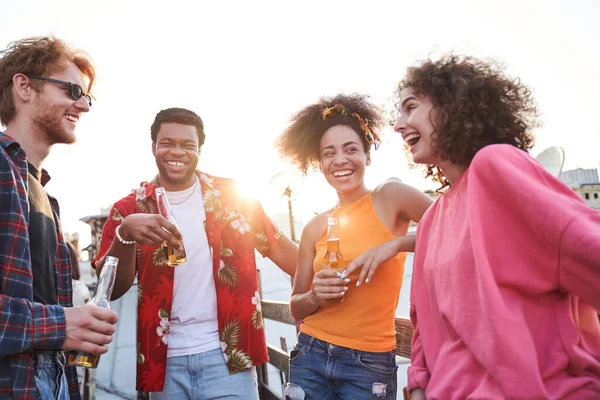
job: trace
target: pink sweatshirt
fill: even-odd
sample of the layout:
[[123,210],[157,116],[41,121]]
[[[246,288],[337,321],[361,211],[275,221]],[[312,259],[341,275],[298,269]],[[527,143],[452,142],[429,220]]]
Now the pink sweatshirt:
[[600,324],[595,310],[600,310],[600,214],[586,205],[576,193],[545,171],[543,167],[526,153],[508,145],[490,145],[479,151],[469,167],[454,184],[426,213],[418,227],[411,291],[411,317],[415,330],[408,380],[408,390],[418,387],[425,389],[427,399],[600,399]]

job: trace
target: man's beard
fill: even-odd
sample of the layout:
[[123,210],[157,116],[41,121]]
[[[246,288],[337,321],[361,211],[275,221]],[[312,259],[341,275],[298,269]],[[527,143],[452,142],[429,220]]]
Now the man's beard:
[[63,113],[59,111],[58,107],[53,107],[50,105],[39,104],[38,109],[38,113],[33,119],[34,126],[40,139],[46,142],[50,145],[59,144],[73,144],[76,140],[75,135],[67,131],[65,127],[65,121],[66,119]]

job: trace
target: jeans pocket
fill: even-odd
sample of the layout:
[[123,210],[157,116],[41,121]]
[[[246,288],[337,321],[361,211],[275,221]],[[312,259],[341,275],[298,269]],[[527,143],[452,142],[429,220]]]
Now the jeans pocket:
[[289,361],[291,362],[299,358],[304,351],[304,345],[300,343],[297,343],[292,351],[291,350]]
[[395,352],[377,353],[365,352],[361,352],[357,358],[357,361],[359,365],[369,371],[387,377],[391,377],[396,373],[397,367],[395,363]]

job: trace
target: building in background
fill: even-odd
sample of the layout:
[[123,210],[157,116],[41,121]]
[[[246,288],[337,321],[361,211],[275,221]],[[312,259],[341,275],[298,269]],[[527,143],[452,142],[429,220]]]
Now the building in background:
[[597,169],[586,169],[579,168],[562,172],[559,177],[562,181],[580,195],[583,200],[592,208],[600,212],[600,181],[598,171]]
[[567,185],[571,187],[579,186],[582,183],[595,183],[599,182],[598,172],[597,169],[590,169],[576,168],[578,169],[563,171],[558,177]]
[[87,251],[89,255],[89,260],[93,260],[97,252],[100,247],[101,237],[103,227],[108,217],[110,209],[108,208],[101,208],[101,212],[98,214],[86,216],[80,219],[81,221],[90,225],[91,231],[91,243],[85,248],[80,251]]

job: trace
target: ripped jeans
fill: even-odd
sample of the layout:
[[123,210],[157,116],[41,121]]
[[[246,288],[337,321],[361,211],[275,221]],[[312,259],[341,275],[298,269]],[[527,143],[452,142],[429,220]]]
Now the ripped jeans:
[[290,382],[286,388],[286,399],[293,400],[360,400],[364,399],[385,400],[395,400],[397,388],[397,366],[395,360],[395,350],[382,353],[365,352],[330,344],[300,332],[295,348],[290,359]]

